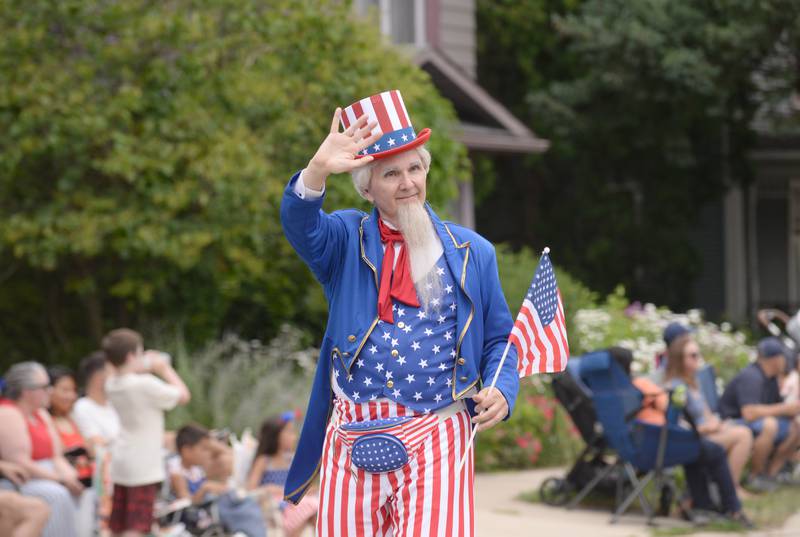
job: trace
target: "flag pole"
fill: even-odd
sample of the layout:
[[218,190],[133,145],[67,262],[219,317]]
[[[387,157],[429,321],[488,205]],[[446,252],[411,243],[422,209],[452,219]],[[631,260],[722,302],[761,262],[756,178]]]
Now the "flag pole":
[[[461,472],[469,453],[469,451],[474,441],[478,429],[478,425],[474,425],[468,442],[459,464],[457,473]],[[488,392],[487,397],[495,387],[496,383],[505,361],[512,342],[508,341],[502,356],[499,367],[496,371]]]
[[[478,429],[478,425],[472,426],[472,431],[470,437],[459,464],[457,473],[461,472],[468,456],[476,435]],[[500,363],[498,368],[489,387],[489,391],[487,397],[495,387],[499,376],[499,374],[502,369],[512,342],[509,339],[502,355]],[[548,246],[543,249],[542,255],[549,254],[550,250]],[[484,410],[481,414],[486,411]]]

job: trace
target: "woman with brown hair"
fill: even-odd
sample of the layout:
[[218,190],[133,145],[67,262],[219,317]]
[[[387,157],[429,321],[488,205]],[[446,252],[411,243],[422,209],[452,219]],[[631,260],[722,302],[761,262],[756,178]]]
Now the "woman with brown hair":
[[260,489],[274,502],[280,502],[283,533],[288,537],[298,537],[306,528],[315,526],[319,502],[317,495],[312,492],[304,496],[296,506],[281,501],[289,469],[296,447],[297,436],[294,428],[294,412],[286,412],[281,415],[268,419],[262,424],[257,451],[248,475],[247,488],[251,490]]
[[667,363],[665,377],[665,384],[672,389],[682,384],[687,386],[687,396],[686,410],[696,427],[698,432],[707,439],[723,447],[726,451],[729,467],[740,498],[747,495],[740,487],[742,471],[750,456],[753,442],[752,434],[747,427],[728,420],[722,420],[717,413],[712,412],[696,381],[696,374],[701,365],[702,355],[698,345],[689,332],[685,333],[671,342],[667,349]]

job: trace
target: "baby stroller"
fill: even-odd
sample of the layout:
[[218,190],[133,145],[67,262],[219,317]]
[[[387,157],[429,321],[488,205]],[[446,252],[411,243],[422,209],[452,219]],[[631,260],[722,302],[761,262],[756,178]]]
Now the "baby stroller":
[[[546,504],[553,506],[565,506],[576,494],[581,491],[610,465],[604,458],[607,446],[603,437],[602,428],[598,422],[589,390],[580,378],[580,357],[571,357],[567,367],[567,371],[553,378],[552,387],[556,398],[570,416],[586,445],[571,468],[564,477],[552,477],[545,480],[540,487],[540,498]],[[595,485],[593,489],[611,497],[622,498],[624,484],[613,473]],[[613,347],[608,350],[612,357],[626,373],[630,375],[630,367],[633,357],[629,350],[618,347]]]
[[205,537],[226,537],[230,535],[221,524],[217,505],[215,500],[211,500],[198,504],[193,504],[188,500],[180,500],[160,507],[156,512],[156,519],[160,528],[168,528],[165,533],[171,537],[186,537],[190,536]]
[[[800,349],[800,310],[791,316],[780,310],[774,309],[760,309],[757,314],[757,318],[760,324],[772,335],[781,339],[786,347],[796,352]],[[780,324],[774,321],[779,320]]]

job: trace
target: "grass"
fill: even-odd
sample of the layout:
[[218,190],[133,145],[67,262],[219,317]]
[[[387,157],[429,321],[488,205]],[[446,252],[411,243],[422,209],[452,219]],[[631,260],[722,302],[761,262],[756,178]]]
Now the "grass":
[[[759,530],[773,529],[782,527],[788,518],[797,512],[800,507],[800,487],[783,487],[775,492],[761,495],[754,495],[743,502],[745,512],[756,525]],[[700,532],[742,533],[745,531],[738,525],[727,522],[716,522],[703,527],[686,526],[664,527],[653,528],[653,537],[667,537],[683,535],[689,535]],[[613,498],[602,494],[590,494],[581,503],[581,508],[600,509],[608,509],[610,512],[613,507]],[[516,499],[532,503],[542,503],[540,498],[538,489],[521,493]],[[641,512],[636,501],[627,512]],[[647,496],[652,499],[652,494]]]
[[[745,512],[756,525],[759,530],[781,528],[788,518],[797,512],[800,505],[800,487],[784,487],[772,493],[753,496],[743,501],[743,507]],[[658,537],[681,535],[688,535],[699,532],[715,531],[720,532],[740,533],[744,531],[739,525],[723,522],[718,522],[699,528],[694,527],[682,528],[656,529],[653,534]]]

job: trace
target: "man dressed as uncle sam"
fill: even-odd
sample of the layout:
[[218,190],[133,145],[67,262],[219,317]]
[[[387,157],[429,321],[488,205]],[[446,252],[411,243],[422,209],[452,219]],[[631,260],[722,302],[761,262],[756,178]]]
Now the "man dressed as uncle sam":
[[[285,490],[287,500],[296,504],[321,473],[317,534],[321,536],[473,536],[474,510],[472,452],[460,472],[457,465],[467,448],[472,425],[487,429],[510,415],[519,388],[515,348],[505,362],[494,389],[484,388],[496,374],[513,322],[499,282],[494,247],[476,232],[441,220],[424,200],[431,155],[423,146],[432,133],[428,128],[416,133],[398,90],[377,94],[335,111],[330,131],[306,167],[291,178],[282,200],[281,217],[286,237],[323,286],[329,306],[329,315],[306,417]],[[351,209],[327,213],[322,210],[328,175],[350,171],[357,192],[374,206],[370,214]]]

